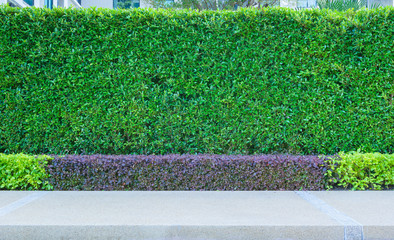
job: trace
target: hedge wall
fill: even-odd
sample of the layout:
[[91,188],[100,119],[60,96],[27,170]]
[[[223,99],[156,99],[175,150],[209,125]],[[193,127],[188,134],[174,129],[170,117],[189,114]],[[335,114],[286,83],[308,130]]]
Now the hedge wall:
[[329,154],[361,148],[366,151],[393,152],[394,146],[394,65],[394,7],[389,7],[353,12],[336,12],[316,10],[297,11],[279,8],[230,12],[157,10],[137,9],[131,10],[83,9],[18,9],[2,6],[0,13],[0,152],[13,152],[61,154],[65,153],[138,154],[192,153],[235,154],[284,153],[301,154]]

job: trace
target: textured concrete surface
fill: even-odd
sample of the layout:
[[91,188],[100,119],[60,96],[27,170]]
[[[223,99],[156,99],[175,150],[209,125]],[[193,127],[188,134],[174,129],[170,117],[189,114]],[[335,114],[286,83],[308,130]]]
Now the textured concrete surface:
[[6,192],[0,191],[0,208],[1,208],[18,200],[22,198],[32,193],[27,192],[17,191],[8,191]]
[[332,194],[333,193],[328,191],[324,192],[310,192],[338,210],[346,214],[357,221],[364,226],[369,225],[374,225],[391,226],[394,222],[394,191],[343,191]]
[[337,194],[329,194],[332,192],[313,192],[313,194],[338,210],[360,223],[363,227],[364,235],[364,239],[394,239],[394,191],[344,191]]
[[[195,239],[346,239],[394,239],[394,207],[390,207],[390,202],[394,202],[394,191],[376,192],[300,192],[220,192],[43,192],[12,192],[0,191],[0,239]],[[301,197],[307,193],[309,198]],[[355,228],[355,234],[351,233]]]

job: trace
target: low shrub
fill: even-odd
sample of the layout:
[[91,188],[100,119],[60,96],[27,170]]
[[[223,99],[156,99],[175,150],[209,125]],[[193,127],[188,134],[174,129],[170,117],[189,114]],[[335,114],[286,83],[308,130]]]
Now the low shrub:
[[49,190],[52,188],[48,181],[45,181],[49,176],[46,171],[45,167],[48,162],[51,158],[48,156],[43,155],[41,156],[34,156],[22,154],[7,155],[0,153],[0,189],[9,190],[19,189],[22,190],[33,190],[44,189]]
[[324,178],[325,167],[323,159],[316,156],[263,155],[251,155],[247,156],[237,155],[164,155],[160,156],[126,155],[113,156],[109,155],[69,155],[64,157],[55,156],[47,167],[47,171],[52,176],[48,180],[55,190],[323,190],[325,185]]
[[359,151],[347,153],[341,152],[337,155],[339,156],[329,158],[327,162],[330,170],[326,171],[326,176],[330,184],[329,189],[336,185],[346,188],[350,188],[353,190],[360,190],[371,189],[380,190],[383,188],[388,188],[394,185],[394,154],[368,153],[362,153]]

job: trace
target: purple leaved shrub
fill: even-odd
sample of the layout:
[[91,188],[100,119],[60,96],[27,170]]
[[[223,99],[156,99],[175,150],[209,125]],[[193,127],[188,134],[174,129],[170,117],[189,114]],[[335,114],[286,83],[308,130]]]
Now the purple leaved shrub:
[[266,155],[207,155],[164,155],[160,156],[150,155],[77,155],[55,156],[46,168],[50,176],[49,181],[55,190],[180,190],[280,190],[323,190],[325,185],[324,175],[326,168],[323,158],[316,156]]

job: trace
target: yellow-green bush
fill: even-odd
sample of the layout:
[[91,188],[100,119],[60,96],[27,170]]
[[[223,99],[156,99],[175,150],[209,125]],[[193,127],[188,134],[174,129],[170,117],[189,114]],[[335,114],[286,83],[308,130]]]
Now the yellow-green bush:
[[329,166],[329,170],[325,173],[330,184],[335,184],[346,188],[350,187],[354,190],[360,190],[371,189],[380,190],[384,187],[389,187],[390,185],[394,185],[394,154],[368,153],[362,153],[359,151],[346,153],[341,152],[335,157],[329,158],[328,162]]
[[12,190],[14,189],[27,190],[31,190],[44,189],[49,190],[52,188],[50,184],[44,180],[50,176],[46,172],[45,167],[51,158],[47,156],[43,155],[39,156],[35,156],[23,154],[14,154],[12,155],[0,154],[0,189]]

